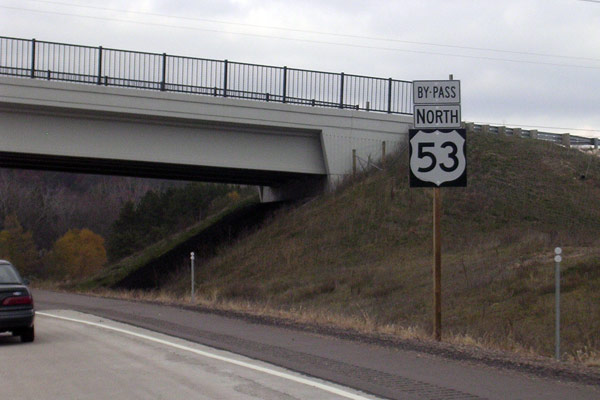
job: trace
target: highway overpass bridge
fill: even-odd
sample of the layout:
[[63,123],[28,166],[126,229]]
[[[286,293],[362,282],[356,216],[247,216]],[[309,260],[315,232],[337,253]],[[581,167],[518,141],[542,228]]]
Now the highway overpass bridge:
[[[169,56],[6,38],[0,38],[0,167],[59,170],[77,172],[259,185],[262,201],[273,201],[304,196],[333,185],[353,170],[353,152],[362,159],[381,157],[383,142],[390,153],[399,144],[405,141],[412,119],[410,115],[410,83],[385,79],[223,62],[219,66],[220,75],[202,77],[209,61]],[[269,68],[270,78],[265,78],[265,68]],[[241,78],[239,71],[251,71]],[[188,66],[181,72],[181,64]]]

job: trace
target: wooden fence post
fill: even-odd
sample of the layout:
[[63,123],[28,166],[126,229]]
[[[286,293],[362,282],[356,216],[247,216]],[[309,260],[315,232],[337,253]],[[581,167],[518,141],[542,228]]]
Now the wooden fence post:
[[440,342],[442,337],[441,316],[441,232],[441,214],[442,210],[441,201],[441,193],[439,187],[434,187],[433,190],[433,307],[434,311],[433,316],[433,331],[434,339]]

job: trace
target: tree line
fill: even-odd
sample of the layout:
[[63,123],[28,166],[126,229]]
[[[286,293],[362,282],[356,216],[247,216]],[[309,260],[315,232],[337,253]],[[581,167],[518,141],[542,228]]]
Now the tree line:
[[127,256],[158,240],[198,222],[211,213],[237,201],[241,196],[251,192],[252,188],[218,184],[174,182],[160,180],[73,174],[52,172],[0,169],[0,259],[7,259],[17,266],[24,276],[34,279],[77,279],[93,274],[111,262]]
[[242,195],[246,196],[251,189],[237,186],[198,183],[191,183],[182,188],[170,188],[162,192],[148,191],[136,205],[131,201],[126,202],[122,208],[119,216],[113,224],[107,242],[109,261],[115,261],[142,249],[147,246],[196,223],[204,219],[209,215],[239,200]]

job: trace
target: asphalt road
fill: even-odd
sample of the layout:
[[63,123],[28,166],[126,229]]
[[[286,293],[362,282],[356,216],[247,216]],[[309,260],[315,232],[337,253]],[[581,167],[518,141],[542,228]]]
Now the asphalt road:
[[355,400],[366,400],[374,397],[304,376],[254,360],[186,341],[86,314],[70,311],[52,310],[38,313],[37,324],[40,334],[35,343],[22,345],[12,338],[0,337],[0,357],[10,360],[11,369],[3,361],[0,373],[2,384],[1,397],[7,399],[43,399],[47,400],[82,399],[187,399],[224,399],[247,400],[253,399],[288,400],[296,399]]
[[[384,398],[401,399],[600,399],[600,386],[549,379],[510,369],[502,369],[468,361],[455,360],[410,350],[405,350],[267,324],[261,324],[249,320],[161,305],[40,291],[33,292],[38,310],[74,310],[125,323],[195,343],[227,351],[320,379]],[[60,336],[56,331],[47,332],[45,326],[49,323],[40,316],[37,330],[38,338],[31,348],[40,343],[59,356],[58,344],[45,340],[45,335],[56,338]],[[134,367],[139,364],[135,356],[124,351],[125,357],[116,362],[122,369],[133,368],[132,376],[138,376]],[[28,352],[28,345],[7,347],[0,344],[0,365],[6,365],[7,348],[12,352]],[[81,350],[89,348],[94,353],[102,350],[101,342],[91,339],[91,343],[77,345]],[[103,381],[108,394],[103,398],[111,398],[112,385],[109,379]],[[200,391],[188,398],[238,398],[229,396],[200,397]],[[58,343],[76,341],[77,334],[70,334]],[[154,368],[162,372],[164,359],[159,357]],[[291,398],[310,398],[309,394],[293,394]],[[35,354],[30,354],[25,362],[36,363]],[[135,347],[138,339],[129,338],[130,347]],[[71,364],[86,366],[75,357]],[[69,380],[70,366],[63,378]],[[256,393],[253,398],[270,398]],[[278,393],[279,388],[263,384]],[[68,356],[63,362],[69,366],[71,362]],[[145,398],[161,398],[158,393]],[[176,372],[169,379],[178,380]],[[106,356],[105,363],[110,364],[110,357]],[[181,380],[188,380],[184,372]],[[326,398],[323,393],[315,398]],[[54,320],[55,329],[60,324]],[[236,385],[223,383],[224,387]],[[0,382],[1,387],[7,382]]]

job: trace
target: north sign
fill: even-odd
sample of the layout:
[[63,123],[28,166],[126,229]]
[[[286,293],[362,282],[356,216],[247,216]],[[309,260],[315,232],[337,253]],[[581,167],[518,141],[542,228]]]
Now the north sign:
[[460,105],[414,105],[414,128],[419,129],[446,128],[461,128],[461,109]]
[[466,136],[465,129],[440,129],[430,130],[410,129],[409,134],[409,151],[410,187],[466,187],[467,181]]

